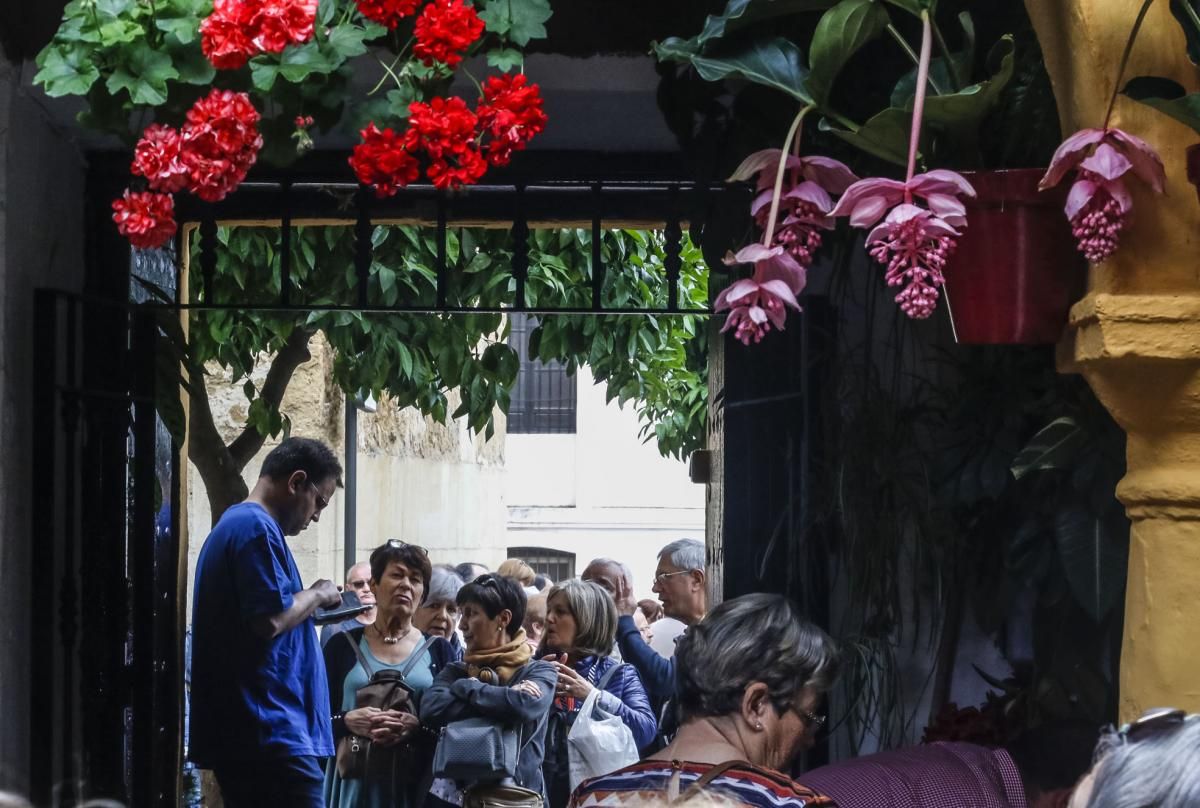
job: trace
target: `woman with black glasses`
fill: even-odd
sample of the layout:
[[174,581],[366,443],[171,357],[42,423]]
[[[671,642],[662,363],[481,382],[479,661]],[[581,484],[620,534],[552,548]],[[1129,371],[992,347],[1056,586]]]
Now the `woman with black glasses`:
[[[545,799],[542,771],[547,716],[558,678],[554,666],[534,659],[522,628],[527,598],[519,582],[490,572],[463,586],[456,595],[466,652],[462,662],[449,664],[423,696],[420,713],[422,722],[437,731],[464,719],[483,718],[516,735],[518,751],[514,776],[515,785]],[[428,800],[461,806],[474,783],[436,779]]]
[[[431,565],[424,548],[393,539],[372,552],[370,588],[376,599],[375,619],[371,624],[333,635],[324,647],[337,755],[326,767],[325,795],[327,808],[418,808],[430,781],[429,770],[434,736],[421,728],[415,709],[421,693],[432,685],[436,676],[456,655],[447,640],[422,633],[412,621],[429,588]],[[378,682],[394,675],[398,672],[409,697],[390,707],[366,706],[379,691]]]

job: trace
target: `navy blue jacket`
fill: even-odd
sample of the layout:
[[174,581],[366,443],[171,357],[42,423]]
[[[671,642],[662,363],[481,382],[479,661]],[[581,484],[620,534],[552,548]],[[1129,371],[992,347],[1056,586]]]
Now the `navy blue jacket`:
[[617,642],[623,659],[637,670],[647,693],[656,705],[660,705],[671,699],[675,692],[675,663],[673,658],[669,659],[663,657],[645,642],[631,616],[621,616],[618,621]]

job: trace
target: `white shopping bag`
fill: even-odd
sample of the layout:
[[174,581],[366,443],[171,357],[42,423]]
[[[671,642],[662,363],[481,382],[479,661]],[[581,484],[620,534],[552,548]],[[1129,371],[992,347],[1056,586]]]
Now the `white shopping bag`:
[[603,775],[632,764],[639,760],[638,750],[632,733],[620,718],[601,709],[596,704],[602,689],[596,687],[586,698],[568,734],[569,783],[572,792],[585,780]]

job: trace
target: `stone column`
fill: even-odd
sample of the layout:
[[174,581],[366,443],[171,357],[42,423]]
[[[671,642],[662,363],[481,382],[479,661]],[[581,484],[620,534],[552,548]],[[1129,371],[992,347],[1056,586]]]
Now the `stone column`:
[[[1069,327],[1059,347],[1060,371],[1082,373],[1128,436],[1128,470],[1117,491],[1132,521],[1130,557],[1120,683],[1120,710],[1124,720],[1151,706],[1168,705],[1200,712],[1200,678],[1196,666],[1200,634],[1200,203],[1186,178],[1185,151],[1200,135],[1149,108],[1120,96],[1110,123],[1146,140],[1161,154],[1167,170],[1167,194],[1161,198],[1135,181],[1133,219],[1114,258],[1090,269],[1087,295],[1071,309]],[[1125,42],[1140,4],[1103,0],[1025,0],[1039,37],[1057,100],[1064,134],[1102,125]],[[1131,56],[1124,80],[1144,74],[1167,76],[1196,92],[1200,73],[1186,58],[1184,37],[1164,1],[1152,6]]]

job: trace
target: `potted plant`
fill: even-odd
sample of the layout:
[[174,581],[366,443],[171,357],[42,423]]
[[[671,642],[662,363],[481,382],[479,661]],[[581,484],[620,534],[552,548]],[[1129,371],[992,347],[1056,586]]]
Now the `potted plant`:
[[[701,33],[689,39],[673,38],[655,46],[660,60],[685,63],[707,80],[744,79],[784,92],[817,118],[820,135],[846,143],[860,153],[850,165],[888,163],[905,166],[907,183],[919,167],[945,166],[972,169],[960,175],[976,194],[961,193],[945,238],[958,242],[936,258],[938,266],[921,268],[929,287],[919,306],[905,308],[912,317],[927,317],[943,279],[959,341],[979,343],[1056,342],[1082,281],[1082,264],[1071,252],[1071,229],[1057,217],[1045,216],[1049,207],[1066,202],[1064,193],[1056,199],[1037,195],[1037,182],[1044,170],[988,170],[986,122],[1011,112],[1006,93],[1016,71],[1015,39],[1008,34],[995,39],[986,59],[976,59],[975,21],[965,12],[957,17],[957,45],[952,47],[938,23],[936,0],[895,0],[889,4],[864,0],[801,4],[802,9],[825,8],[813,26],[811,13],[797,12],[795,5],[755,0],[731,0],[723,14],[711,16]],[[887,282],[900,287],[898,304],[918,299],[911,285],[912,267],[893,267],[888,258]],[[910,68],[880,69],[881,49],[894,41]],[[900,28],[928,19],[928,30],[916,48]],[[883,104],[864,111],[861,97],[881,97]],[[797,42],[810,41],[806,60]],[[943,203],[945,188],[931,192]],[[1036,63],[1036,54],[1023,54],[1027,62]],[[909,202],[904,193],[891,204]]]

